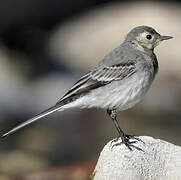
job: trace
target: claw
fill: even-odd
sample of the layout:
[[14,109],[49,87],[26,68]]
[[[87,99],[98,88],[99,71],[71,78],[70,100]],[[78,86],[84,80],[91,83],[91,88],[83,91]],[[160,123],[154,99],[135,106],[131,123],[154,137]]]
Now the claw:
[[111,147],[112,145],[112,144],[118,141],[119,141],[119,137],[120,139],[119,135],[118,137],[112,140],[111,143]]
[[132,145],[132,147],[133,147],[139,151],[146,152],[144,150],[136,146]]
[[133,145],[132,145],[127,142],[125,145],[127,146],[130,151],[132,151],[131,145],[133,148]]
[[[132,148],[130,147],[132,147],[140,151],[143,151],[144,152],[142,149],[134,145],[132,144],[134,144],[138,141],[140,141],[145,144],[141,139],[132,135],[126,135],[123,137],[121,137],[122,141],[123,142],[117,143],[113,145],[112,144],[113,143],[118,141],[120,137],[117,138],[113,140],[112,139],[111,146],[112,146],[111,149],[115,146],[119,146],[119,145],[123,144],[127,145],[125,146],[128,147],[129,150],[132,151]],[[134,139],[137,141],[130,141],[130,139]]]
[[134,135],[127,135],[125,136],[129,139],[134,139],[143,143],[144,145],[145,143],[145,142],[141,140],[141,139]]

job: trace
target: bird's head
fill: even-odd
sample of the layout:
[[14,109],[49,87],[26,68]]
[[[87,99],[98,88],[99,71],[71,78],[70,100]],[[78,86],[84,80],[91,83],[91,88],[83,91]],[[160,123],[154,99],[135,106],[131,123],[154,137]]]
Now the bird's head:
[[125,41],[129,41],[136,42],[139,46],[140,48],[152,50],[158,45],[161,41],[166,40],[173,38],[174,37],[168,36],[163,36],[156,32],[153,28],[146,26],[138,26],[133,29],[128,33],[126,38]]

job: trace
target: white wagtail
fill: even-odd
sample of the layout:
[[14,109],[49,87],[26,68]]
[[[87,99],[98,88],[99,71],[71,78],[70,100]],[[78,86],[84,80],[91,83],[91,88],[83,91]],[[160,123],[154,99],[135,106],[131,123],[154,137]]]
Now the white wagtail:
[[83,108],[91,108],[93,107],[107,109],[108,114],[112,120],[121,138],[123,143],[131,150],[130,146],[133,146],[130,139],[135,137],[130,135],[126,135],[121,129],[117,121],[116,115],[116,111],[122,111],[132,107],[136,104],[141,101],[148,90],[158,70],[158,64],[156,56],[154,53],[154,49],[161,41],[171,39],[171,36],[163,36],[156,32],[153,28],[146,26],[140,26],[131,30],[127,35],[123,43],[116,48],[104,57],[97,66],[91,71],[79,79],[69,91],[53,106],[21,124],[3,135],[2,137],[5,137],[33,122],[52,113],[70,108],[76,107]]

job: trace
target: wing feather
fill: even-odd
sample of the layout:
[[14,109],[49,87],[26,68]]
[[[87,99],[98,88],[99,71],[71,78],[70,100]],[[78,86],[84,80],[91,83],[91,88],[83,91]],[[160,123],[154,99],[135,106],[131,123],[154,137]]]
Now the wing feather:
[[86,93],[93,89],[98,88],[105,85],[110,83],[113,81],[121,80],[131,75],[136,72],[135,63],[136,62],[130,61],[125,62],[127,63],[122,63],[115,65],[111,66],[107,66],[99,67],[91,71],[80,79],[80,80],[76,82],[72,88],[56,103],[58,104],[63,101],[65,101],[65,105],[68,102],[72,101],[75,98],[83,93]]

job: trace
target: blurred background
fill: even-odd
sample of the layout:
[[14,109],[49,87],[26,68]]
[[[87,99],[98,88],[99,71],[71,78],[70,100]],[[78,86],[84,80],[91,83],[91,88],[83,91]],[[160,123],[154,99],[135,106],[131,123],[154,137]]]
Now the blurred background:
[[[101,58],[123,41],[126,33],[136,26],[143,25],[153,26],[160,34],[174,36],[174,39],[163,43],[155,49],[159,62],[160,70],[144,101],[132,109],[119,113],[119,123],[123,130],[129,134],[146,135],[165,140],[181,146],[181,53],[180,49],[181,35],[181,3],[174,1],[132,1],[98,0],[13,0],[0,1],[0,133],[2,134],[41,111],[55,104],[60,97],[85,73],[93,68]],[[93,170],[100,151],[107,142],[117,136],[117,132],[104,110],[91,109],[85,110],[74,109],[55,114],[41,120],[25,128],[13,135],[0,141],[0,180],[87,180]]]

